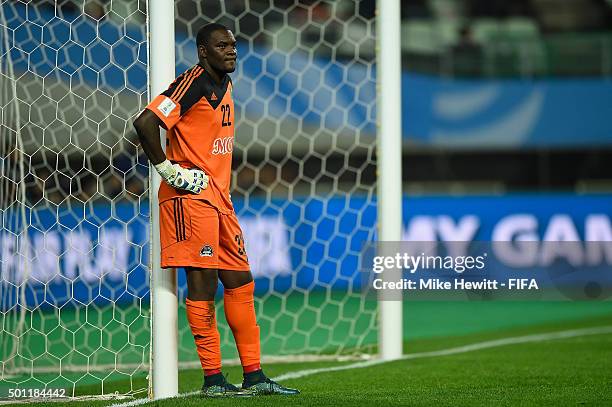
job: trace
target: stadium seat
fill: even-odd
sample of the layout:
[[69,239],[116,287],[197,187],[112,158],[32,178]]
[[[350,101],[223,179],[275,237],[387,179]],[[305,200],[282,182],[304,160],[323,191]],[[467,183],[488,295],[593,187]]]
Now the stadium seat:
[[437,35],[441,43],[440,45],[446,48],[454,45],[458,42],[459,38],[459,31],[463,25],[459,21],[443,20],[438,20],[436,24]]
[[402,45],[402,50],[408,52],[435,53],[440,50],[440,43],[434,21],[428,20],[413,20],[415,19],[402,23],[401,29]]
[[432,13],[436,19],[450,21],[448,20],[457,21],[464,17],[465,13],[465,5],[461,2],[454,0],[429,0],[429,7],[432,11]]
[[481,44],[486,44],[499,37],[501,30],[500,24],[498,20],[491,18],[482,18],[476,20],[471,24],[472,34],[475,41]]
[[539,29],[535,21],[529,18],[523,17],[513,17],[508,19],[507,19],[503,25],[503,30],[504,36],[510,39],[523,40],[535,40],[540,36]]
[[293,28],[288,26],[281,23],[271,25],[269,29],[270,32],[274,33],[274,42],[276,43],[268,44],[272,47],[275,47],[279,50],[283,51],[288,52],[295,49],[298,44],[298,35],[297,31]]

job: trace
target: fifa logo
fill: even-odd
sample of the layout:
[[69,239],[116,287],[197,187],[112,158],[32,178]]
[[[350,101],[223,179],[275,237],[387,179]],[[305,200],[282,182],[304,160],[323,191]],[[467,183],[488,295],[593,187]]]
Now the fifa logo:
[[214,140],[212,154],[214,155],[218,155],[231,154],[233,150],[233,137],[226,137],[224,138],[218,138]]

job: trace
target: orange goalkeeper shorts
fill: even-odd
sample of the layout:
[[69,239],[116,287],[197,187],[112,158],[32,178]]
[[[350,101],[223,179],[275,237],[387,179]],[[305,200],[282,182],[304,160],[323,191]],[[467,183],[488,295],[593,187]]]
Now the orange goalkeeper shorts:
[[178,267],[192,267],[242,271],[250,270],[242,232],[235,213],[223,214],[204,200],[173,198],[160,203],[161,268]]

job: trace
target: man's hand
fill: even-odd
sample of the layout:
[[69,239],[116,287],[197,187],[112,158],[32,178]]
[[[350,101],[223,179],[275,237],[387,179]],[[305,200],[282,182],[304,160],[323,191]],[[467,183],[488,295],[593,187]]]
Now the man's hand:
[[202,171],[198,169],[186,169],[177,164],[173,164],[168,160],[154,166],[162,178],[171,186],[198,194],[203,190],[207,188],[209,180],[208,176]]
[[159,163],[154,166],[165,182],[174,187],[192,192],[197,194],[208,187],[209,177],[202,171],[198,169],[186,169],[177,164],[172,164],[166,157],[161,145],[159,130],[163,123],[150,109],[145,109],[135,121],[134,125],[140,141],[145,152],[150,161]]

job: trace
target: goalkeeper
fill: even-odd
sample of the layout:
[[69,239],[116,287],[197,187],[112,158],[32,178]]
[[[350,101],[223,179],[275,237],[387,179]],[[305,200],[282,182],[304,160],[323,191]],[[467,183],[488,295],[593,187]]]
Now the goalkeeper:
[[[196,41],[199,63],[179,76],[167,90],[153,100],[134,122],[135,127],[146,155],[164,180],[159,189],[161,268],[182,267],[186,270],[188,290],[186,301],[187,315],[204,373],[203,395],[211,397],[240,396],[259,394],[298,394],[297,390],[284,387],[266,377],[260,366],[260,331],[256,321],[254,305],[254,284],[245,249],[243,235],[233,208],[229,192],[234,134],[234,103],[232,97],[233,84],[228,74],[235,71],[237,58],[236,41],[231,31],[219,24],[208,24],[198,31]],[[232,331],[243,368],[242,390],[227,382],[221,371],[220,339],[215,312],[215,296],[219,279],[223,283],[225,316]],[[159,126],[167,130],[167,146],[165,155],[160,142]]]

